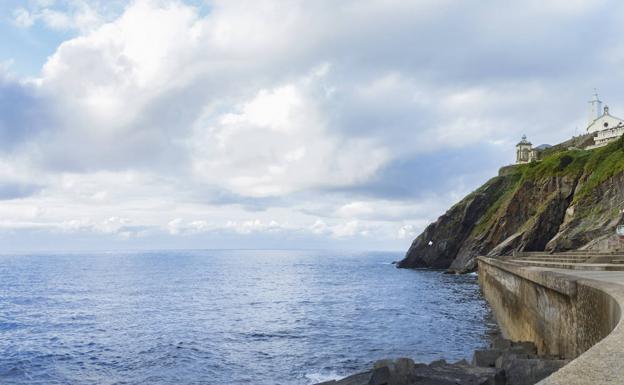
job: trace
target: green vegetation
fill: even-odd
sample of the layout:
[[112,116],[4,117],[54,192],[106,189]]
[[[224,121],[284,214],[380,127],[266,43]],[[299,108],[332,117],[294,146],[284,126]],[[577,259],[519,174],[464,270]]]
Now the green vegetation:
[[504,182],[495,202],[490,206],[486,212],[480,219],[475,226],[472,232],[473,235],[480,235],[490,228],[497,216],[495,215],[502,206],[506,205],[513,196],[519,185],[522,178],[522,173],[519,168],[504,176],[500,176],[496,178],[503,178],[508,179]]
[[[554,177],[569,177],[573,179],[581,178],[582,186],[575,195],[573,202],[577,202],[588,195],[597,187],[610,178],[624,171],[624,136],[618,140],[604,147],[592,150],[586,150],[574,149],[568,150],[561,146],[558,151],[552,151],[540,161],[506,168],[504,174],[493,179],[481,188],[473,193],[469,197],[481,191],[484,187],[491,186],[496,180],[505,179],[496,195],[496,200],[481,217],[472,231],[472,235],[476,237],[482,235],[490,229],[498,219],[504,216],[510,202],[516,195],[520,187],[526,183],[533,183]],[[545,209],[545,203],[551,199],[546,199],[536,212]],[[592,210],[599,210],[595,206]],[[601,213],[592,213],[600,216]],[[589,211],[586,215],[592,215]]]
[[578,201],[587,195],[602,183],[608,179],[620,173],[624,172],[624,136],[619,139],[602,148],[596,149],[591,151],[591,156],[586,163],[584,169],[585,175],[589,176],[573,200]]
[[577,176],[582,172],[587,161],[591,156],[591,151],[581,150],[567,150],[552,154],[541,161],[519,166],[522,170],[523,176],[523,180],[534,180],[546,177],[561,176]]
[[560,150],[544,157],[542,161],[516,166],[512,169],[506,171],[506,175],[497,177],[507,179],[503,184],[496,200],[478,222],[473,230],[473,235],[478,236],[486,232],[502,214],[498,214],[500,210],[504,211],[517,192],[521,185],[553,177],[565,177],[578,178],[584,175],[588,175],[587,179],[580,190],[573,199],[577,201],[585,196],[607,179],[624,171],[624,137],[605,147],[593,150]]

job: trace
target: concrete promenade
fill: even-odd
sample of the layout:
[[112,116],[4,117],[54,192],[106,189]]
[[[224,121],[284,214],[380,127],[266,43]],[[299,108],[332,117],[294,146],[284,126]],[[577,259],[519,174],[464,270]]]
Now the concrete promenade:
[[[620,264],[619,257],[614,257],[615,261],[600,261],[600,267],[593,261],[591,255],[587,254],[587,271],[578,260],[564,261],[568,257],[559,255],[542,255],[543,263],[536,263],[538,256],[525,257],[526,263],[514,256],[503,260],[483,257],[479,257],[479,280],[485,296],[488,300],[506,337],[516,340],[527,340],[535,343],[542,354],[553,355],[572,360],[569,364],[538,384],[543,385],[567,385],[624,384],[624,324],[621,319],[621,311],[624,307],[624,272],[621,266],[610,266]],[[558,257],[557,268],[548,267]]]

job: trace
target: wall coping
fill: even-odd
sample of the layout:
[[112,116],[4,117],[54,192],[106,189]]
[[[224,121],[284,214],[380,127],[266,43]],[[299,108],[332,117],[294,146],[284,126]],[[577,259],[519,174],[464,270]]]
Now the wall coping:
[[531,266],[526,266],[503,260],[485,257],[478,257],[479,261],[571,297],[575,297],[578,285],[586,286],[603,292],[614,300],[620,311],[620,318],[612,331],[604,338],[554,374],[538,383],[540,385],[577,385],[624,384],[624,324],[622,320],[622,309],[624,309],[624,277],[623,273],[605,271],[595,272],[573,270],[567,271]]

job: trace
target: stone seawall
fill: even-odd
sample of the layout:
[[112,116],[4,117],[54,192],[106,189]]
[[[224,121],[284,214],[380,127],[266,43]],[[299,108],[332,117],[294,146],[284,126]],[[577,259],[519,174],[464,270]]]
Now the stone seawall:
[[491,306],[505,337],[515,340],[535,342],[540,354],[551,355],[573,360],[572,362],[540,383],[545,385],[558,384],[564,385],[615,384],[624,384],[624,327],[620,321],[621,309],[624,304],[624,272],[613,272],[569,271],[523,266],[497,259],[480,257],[478,261],[479,267],[479,281],[484,294]]

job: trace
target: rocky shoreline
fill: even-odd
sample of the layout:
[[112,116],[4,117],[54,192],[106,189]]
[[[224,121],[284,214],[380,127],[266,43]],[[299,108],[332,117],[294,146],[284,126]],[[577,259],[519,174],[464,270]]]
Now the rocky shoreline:
[[556,371],[569,362],[556,357],[538,356],[536,346],[530,342],[514,342],[497,336],[492,342],[489,349],[475,351],[471,362],[464,360],[454,363],[449,363],[444,360],[435,361],[429,364],[416,363],[410,358],[401,358],[394,360],[381,360],[376,362],[371,370],[350,376],[343,379],[324,382],[315,385],[533,385]]

